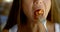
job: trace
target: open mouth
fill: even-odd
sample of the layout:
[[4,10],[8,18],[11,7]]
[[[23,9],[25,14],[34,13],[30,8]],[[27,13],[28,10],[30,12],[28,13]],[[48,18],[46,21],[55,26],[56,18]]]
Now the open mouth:
[[34,12],[34,16],[35,18],[39,16],[43,16],[44,12],[44,10],[43,9],[39,9]]

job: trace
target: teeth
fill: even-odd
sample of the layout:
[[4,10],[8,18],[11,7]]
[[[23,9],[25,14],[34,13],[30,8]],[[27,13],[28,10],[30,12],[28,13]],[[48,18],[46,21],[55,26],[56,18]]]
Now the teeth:
[[43,15],[44,11],[41,9],[37,11],[36,10],[35,15],[40,16],[38,15]]

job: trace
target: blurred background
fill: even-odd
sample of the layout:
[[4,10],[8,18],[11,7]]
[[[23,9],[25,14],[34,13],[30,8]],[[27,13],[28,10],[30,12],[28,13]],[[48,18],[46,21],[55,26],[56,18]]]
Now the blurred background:
[[[0,27],[2,31],[3,29],[6,24],[8,17],[10,10],[12,6],[13,0],[0,0]],[[10,30],[9,28],[9,32],[12,32],[17,30],[17,25],[13,26]]]

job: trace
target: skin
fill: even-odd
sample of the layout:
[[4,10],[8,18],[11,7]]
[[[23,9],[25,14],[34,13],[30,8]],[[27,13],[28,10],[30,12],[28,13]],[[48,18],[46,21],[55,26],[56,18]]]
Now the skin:
[[[28,19],[29,19],[33,21],[38,21],[38,19],[41,20],[42,20],[46,19],[51,6],[51,0],[23,0],[22,3],[22,5],[24,12]],[[34,20],[34,13],[36,9],[43,9],[44,13],[43,16],[38,16],[36,20],[35,18]]]
[[[23,10],[28,19],[27,20],[28,21],[28,26],[31,25],[31,27],[30,28],[32,28],[32,32],[34,32],[35,31],[36,32],[37,27],[36,26],[38,25],[39,27],[41,23],[38,22],[42,22],[43,20],[46,20],[48,14],[51,6],[51,0],[24,0],[22,1],[22,8],[23,8]],[[43,16],[41,15],[38,16],[38,14],[37,13],[39,12],[36,12],[37,16],[36,15],[34,15],[35,10],[37,10],[37,9],[42,9],[43,12],[41,12],[39,11],[40,14],[42,14],[43,13]],[[35,16],[35,17],[34,16]],[[35,18],[36,17],[36,18]],[[53,26],[53,25],[52,25]],[[26,27],[25,28],[26,28]],[[26,29],[25,29],[26,30]],[[42,30],[43,30],[43,29]],[[30,31],[31,32],[31,31]]]

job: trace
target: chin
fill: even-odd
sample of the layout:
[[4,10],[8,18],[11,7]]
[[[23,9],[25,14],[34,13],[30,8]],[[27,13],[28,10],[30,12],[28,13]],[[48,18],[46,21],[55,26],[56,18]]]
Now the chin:
[[38,22],[42,22],[43,20],[47,20],[43,17],[40,17],[36,19],[33,19]]

